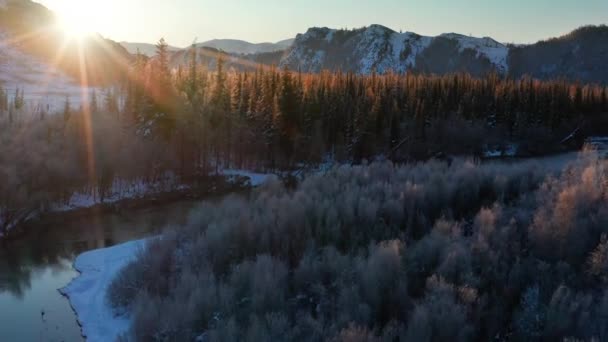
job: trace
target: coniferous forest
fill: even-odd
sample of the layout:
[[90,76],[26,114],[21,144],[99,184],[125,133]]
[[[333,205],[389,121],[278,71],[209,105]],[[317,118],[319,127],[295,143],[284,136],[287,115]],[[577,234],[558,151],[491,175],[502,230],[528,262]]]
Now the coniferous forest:
[[31,212],[68,199],[73,192],[92,193],[101,198],[118,182],[165,182],[170,177],[172,184],[193,184],[226,167],[264,171],[293,170],[312,167],[328,160],[356,164],[381,157],[396,162],[416,161],[462,155],[483,157],[486,150],[506,151],[516,145],[518,156],[536,156],[578,148],[582,145],[581,136],[601,134],[608,106],[608,89],[604,86],[560,81],[540,81],[529,78],[505,79],[495,75],[479,78],[458,74],[442,76],[407,74],[362,75],[335,73],[307,74],[261,66],[251,73],[224,69],[223,55],[218,55],[216,71],[205,70],[196,64],[196,49],[190,49],[189,66],[175,68],[171,66],[166,43],[162,40],[153,59],[137,54],[129,75],[120,86],[92,92],[76,109],[67,98],[61,113],[46,113],[43,109],[24,106],[23,91],[12,94],[2,91],[0,95],[0,161],[2,178],[8,180],[0,185],[2,223],[6,226],[25,219]]

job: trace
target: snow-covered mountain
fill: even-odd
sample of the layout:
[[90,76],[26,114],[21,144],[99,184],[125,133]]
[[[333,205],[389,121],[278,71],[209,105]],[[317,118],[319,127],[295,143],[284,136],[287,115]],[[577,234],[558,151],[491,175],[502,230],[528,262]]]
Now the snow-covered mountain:
[[338,30],[327,28],[310,28],[306,33],[298,35],[281,60],[280,66],[305,72],[318,72],[322,70],[341,70],[345,72],[368,74],[374,71],[381,73],[391,70],[397,72],[411,71],[438,74],[465,72],[478,76],[492,72],[515,77],[530,75],[539,78],[565,78],[590,82],[608,83],[608,70],[605,66],[605,62],[608,58],[608,26],[592,26],[580,28],[565,36],[527,45],[509,45],[503,44],[489,37],[478,38],[452,33],[431,37],[410,32],[400,33],[380,25],[371,26],[353,30]]
[[281,66],[286,66],[294,70],[298,69],[308,72],[317,72],[324,69],[340,70],[368,74],[374,71],[381,73],[388,71],[403,72],[414,69],[434,72],[437,64],[442,64],[445,68],[455,71],[462,69],[475,73],[479,73],[492,69],[505,74],[508,70],[507,58],[509,50],[507,46],[488,37],[480,38],[470,37],[451,33],[433,37],[423,36],[410,32],[400,33],[380,25],[372,25],[361,29],[351,30],[338,30],[327,28],[311,28],[304,34],[299,35],[281,62]]

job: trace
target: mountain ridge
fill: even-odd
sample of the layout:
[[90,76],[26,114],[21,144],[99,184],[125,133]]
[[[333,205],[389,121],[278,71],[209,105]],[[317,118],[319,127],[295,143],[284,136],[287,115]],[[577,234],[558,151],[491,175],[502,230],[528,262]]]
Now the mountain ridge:
[[[195,44],[196,47],[208,47],[234,54],[239,54],[248,55],[253,54],[272,53],[285,50],[294,42],[295,38],[291,38],[272,43],[273,42],[253,43],[244,40],[232,39],[214,39],[204,42]],[[141,54],[149,56],[154,56],[156,49],[156,44],[131,42],[123,41],[119,43],[132,54],[137,53],[138,48]],[[191,47],[178,48],[180,47],[170,46],[169,50],[173,52],[189,49]]]
[[[363,74],[406,71],[433,74],[464,72],[479,76],[490,73],[497,73],[507,76],[519,77],[526,75],[544,79],[561,77],[590,82],[608,82],[608,71],[602,69],[602,60],[608,59],[608,28],[604,25],[582,27],[562,36],[540,41],[532,44],[504,44],[490,37],[473,37],[455,33],[446,33],[435,36],[425,36],[412,32],[398,32],[382,25],[375,24],[366,27],[350,30],[340,30],[323,27],[313,27],[298,35],[281,60],[279,66],[304,72],[319,72],[323,70],[338,70]],[[536,58],[535,55],[543,55],[545,59]]]

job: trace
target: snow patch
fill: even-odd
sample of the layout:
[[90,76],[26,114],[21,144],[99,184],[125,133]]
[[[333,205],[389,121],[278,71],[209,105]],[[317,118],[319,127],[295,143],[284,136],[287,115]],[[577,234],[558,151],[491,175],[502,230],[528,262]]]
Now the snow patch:
[[227,169],[220,172],[220,174],[227,176],[245,177],[249,179],[250,185],[256,187],[261,185],[268,181],[274,175],[267,173],[257,173],[245,170],[237,170]]
[[461,53],[468,48],[477,52],[477,57],[484,56],[502,73],[506,73],[508,69],[507,59],[509,51],[508,47],[488,37],[480,38],[464,36],[459,34],[450,33],[441,35],[443,37],[458,41]]
[[420,54],[430,45],[433,39],[431,37],[421,36],[411,32],[406,32],[404,33],[394,33],[392,37],[393,55],[394,63],[400,65],[402,70],[398,71],[404,72],[416,66],[416,57]]
[[486,158],[513,157],[517,156],[519,145],[511,143],[501,148],[496,146],[492,147],[488,147],[487,146],[482,155]]
[[392,64],[390,60],[383,59],[383,55],[390,46],[391,40],[386,41],[385,34],[393,32],[386,28],[378,25],[372,25],[364,31],[355,52],[355,56],[362,56],[359,65],[359,72],[365,74],[369,74],[374,71],[382,73],[391,68]]
[[328,41],[326,42],[331,43],[333,40],[334,35],[336,31],[337,30],[331,29],[329,31],[328,29],[327,35],[325,37],[325,41]]
[[90,342],[103,341],[115,341],[118,336],[127,331],[130,325],[130,318],[126,316],[116,316],[106,300],[106,293],[109,286],[120,270],[136,257],[138,251],[144,247],[147,240],[138,240],[107,248],[86,252],[78,256],[75,261],[74,268],[81,274],[59,291],[69,299],[71,305],[75,312],[82,331],[82,335]]
[[127,181],[119,179],[115,180],[106,195],[102,198],[96,189],[89,192],[74,192],[65,203],[61,203],[51,206],[51,212],[59,212],[68,211],[76,209],[89,208],[101,204],[109,204],[128,199],[136,199],[151,195],[164,193],[170,191],[187,189],[188,185],[180,184],[175,176],[168,174],[163,180],[151,183],[142,180],[132,181]]

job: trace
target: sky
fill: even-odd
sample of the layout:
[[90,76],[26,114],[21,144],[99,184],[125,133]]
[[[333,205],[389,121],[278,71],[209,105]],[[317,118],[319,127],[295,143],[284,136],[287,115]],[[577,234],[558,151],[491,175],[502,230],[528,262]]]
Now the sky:
[[313,26],[325,26],[333,28],[355,28],[377,23],[397,30],[410,31],[425,35],[435,35],[447,32],[454,32],[476,36],[490,36],[504,43],[529,43],[567,33],[580,26],[591,24],[608,24],[608,0],[36,0],[60,15],[72,29],[85,29],[101,33],[105,37],[118,41],[154,43],[163,37],[172,45],[180,47],[217,38],[243,39],[252,42],[274,42],[293,37]]

